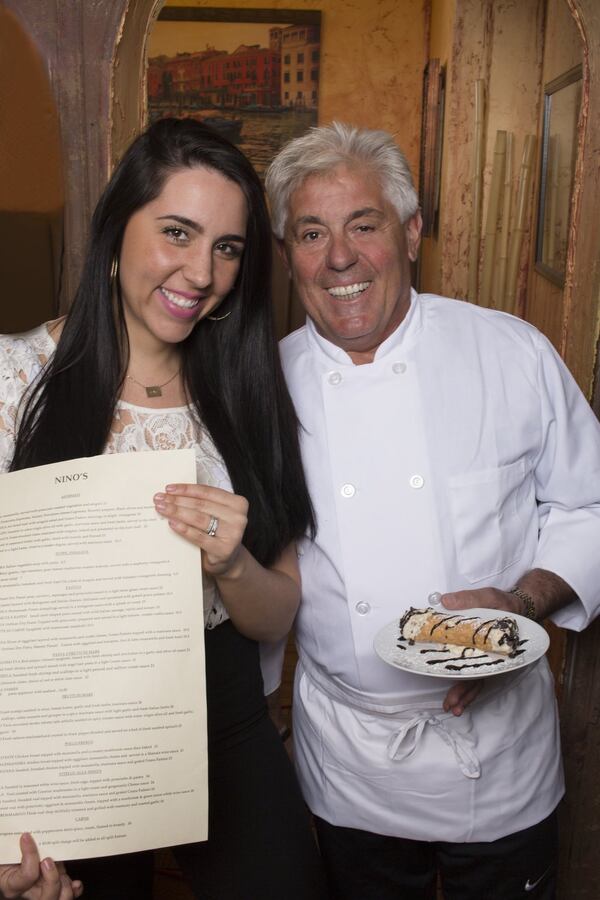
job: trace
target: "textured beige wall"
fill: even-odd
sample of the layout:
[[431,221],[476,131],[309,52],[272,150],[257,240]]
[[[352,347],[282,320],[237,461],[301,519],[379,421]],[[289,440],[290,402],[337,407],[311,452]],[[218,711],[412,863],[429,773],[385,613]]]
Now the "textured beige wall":
[[13,332],[26,330],[44,319],[52,318],[57,312],[56,296],[58,287],[62,246],[63,204],[62,160],[60,146],[58,117],[45,65],[36,47],[14,14],[0,6],[0,266],[3,289],[0,305],[0,332]]
[[0,210],[10,210],[44,212],[61,207],[63,202],[62,169],[59,136],[58,118],[47,74],[37,49],[17,19],[11,12],[0,7],[0,106],[2,111],[0,159]]

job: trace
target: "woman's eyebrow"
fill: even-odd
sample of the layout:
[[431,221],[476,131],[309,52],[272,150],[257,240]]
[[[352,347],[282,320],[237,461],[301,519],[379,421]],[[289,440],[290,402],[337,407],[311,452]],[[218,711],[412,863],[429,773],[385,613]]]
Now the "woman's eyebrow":
[[243,243],[245,244],[246,240],[245,236],[233,233],[234,234],[225,234],[219,237],[219,241],[229,241]]
[[186,217],[174,214],[170,215],[164,215],[157,217],[157,220],[164,220],[166,219],[175,221],[192,229],[198,232],[202,232],[203,228],[200,224]]
[[[177,215],[163,215],[156,218],[159,220],[166,220],[175,221],[182,225],[183,225],[192,229],[198,233],[204,233],[204,227],[195,221],[183,216]],[[224,234],[218,239],[223,240],[227,240],[245,243],[245,236],[233,233],[234,234]]]

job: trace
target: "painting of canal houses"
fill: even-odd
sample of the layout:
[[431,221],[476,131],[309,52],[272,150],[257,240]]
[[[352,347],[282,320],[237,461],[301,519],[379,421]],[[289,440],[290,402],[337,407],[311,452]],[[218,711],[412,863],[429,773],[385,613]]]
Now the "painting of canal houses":
[[150,37],[147,76],[148,112],[150,120],[172,115],[198,118],[217,130],[248,154],[261,177],[278,149],[288,140],[301,134],[317,122],[320,61],[320,12],[301,10],[206,8],[182,6],[167,2],[161,11]]

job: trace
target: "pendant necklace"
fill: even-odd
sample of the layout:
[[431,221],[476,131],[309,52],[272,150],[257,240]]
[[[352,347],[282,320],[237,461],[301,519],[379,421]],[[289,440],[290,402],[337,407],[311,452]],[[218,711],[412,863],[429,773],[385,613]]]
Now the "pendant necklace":
[[162,389],[169,384],[179,375],[181,370],[179,368],[168,380],[161,384],[157,385],[146,385],[140,382],[132,376],[128,374],[126,375],[126,379],[145,389],[148,398],[162,397]]

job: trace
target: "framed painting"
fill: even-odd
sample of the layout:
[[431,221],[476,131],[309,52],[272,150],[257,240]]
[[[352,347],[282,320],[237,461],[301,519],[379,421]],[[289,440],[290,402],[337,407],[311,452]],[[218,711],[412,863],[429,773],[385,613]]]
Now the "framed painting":
[[217,130],[234,143],[250,158],[261,178],[273,157],[286,141],[301,134],[317,122],[319,91],[321,13],[317,11],[293,10],[216,8],[180,6],[167,2],[160,13],[149,40],[147,79],[148,116],[150,121],[170,115],[198,118]]

